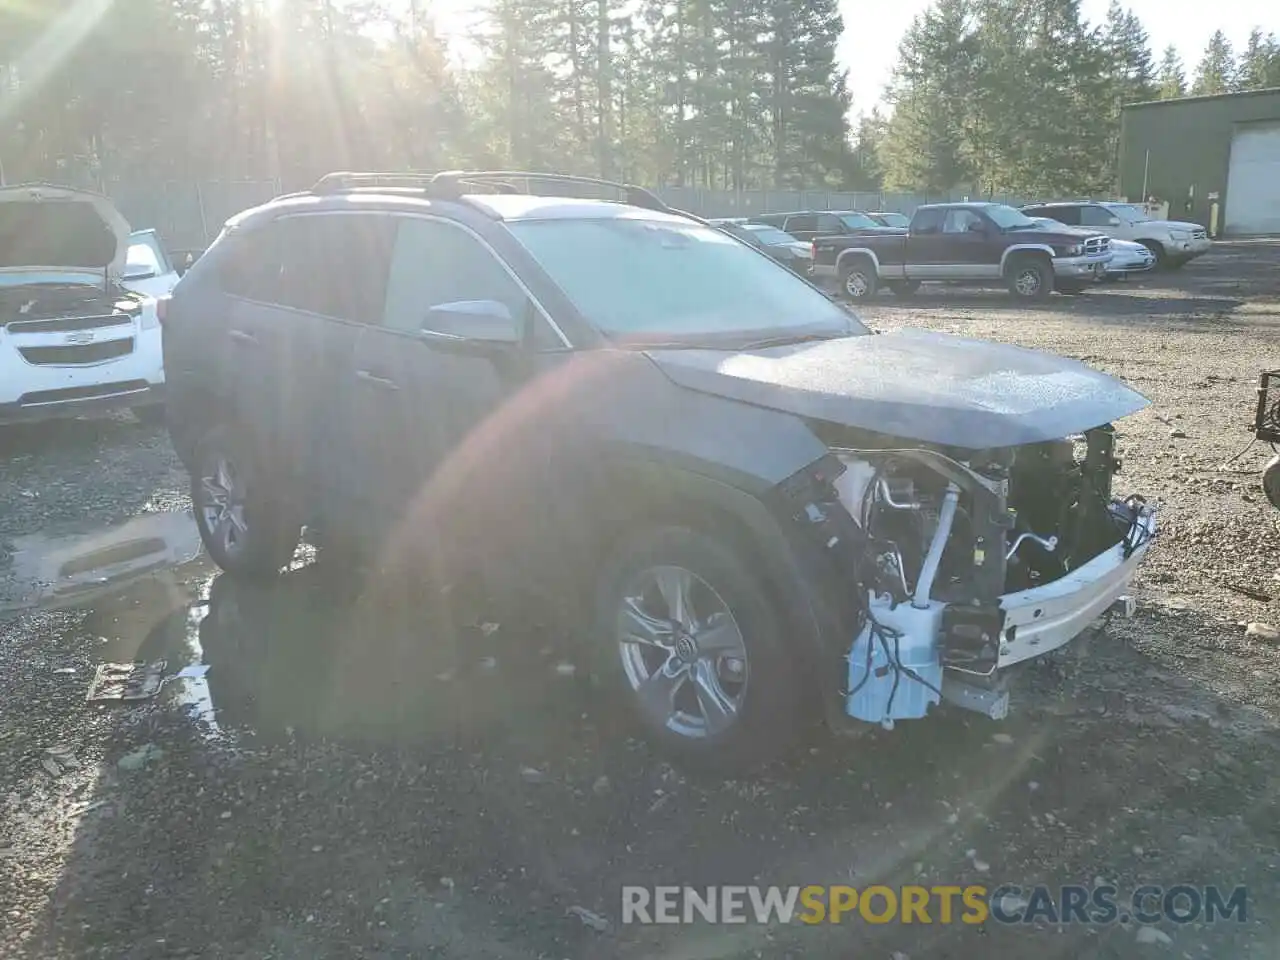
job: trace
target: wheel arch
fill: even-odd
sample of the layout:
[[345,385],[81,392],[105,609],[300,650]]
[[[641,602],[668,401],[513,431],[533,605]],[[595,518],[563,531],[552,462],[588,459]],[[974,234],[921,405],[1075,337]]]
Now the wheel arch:
[[1010,261],[1019,256],[1026,256],[1030,255],[1041,256],[1049,260],[1051,266],[1054,255],[1054,249],[1046,244],[1023,243],[1011,245],[1002,253],[1000,265],[1002,275],[1006,275]]
[[842,264],[847,260],[861,257],[869,260],[878,275],[881,271],[881,265],[878,257],[874,250],[864,247],[856,247],[843,250],[837,256],[835,266],[838,273]]

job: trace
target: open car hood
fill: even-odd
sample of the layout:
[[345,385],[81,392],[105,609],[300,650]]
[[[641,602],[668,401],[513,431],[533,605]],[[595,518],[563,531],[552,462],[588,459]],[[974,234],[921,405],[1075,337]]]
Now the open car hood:
[[1005,447],[1058,439],[1120,418],[1149,405],[1147,399],[1118,380],[1078,362],[1019,347],[913,330],[746,351],[698,349],[654,349],[647,354],[673,381],[685,387],[808,418],[910,440],[975,449]]
[[120,276],[126,257],[130,230],[127,222],[109,199],[100,195],[67,187],[37,184],[0,188],[0,274],[47,273],[62,271],[106,271],[113,277]]

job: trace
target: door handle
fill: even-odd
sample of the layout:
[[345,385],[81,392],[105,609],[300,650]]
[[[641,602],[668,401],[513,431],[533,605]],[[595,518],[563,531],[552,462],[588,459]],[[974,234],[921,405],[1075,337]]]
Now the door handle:
[[250,333],[239,329],[231,329],[229,332],[230,339],[237,343],[253,345],[258,343],[257,337]]
[[379,376],[367,370],[361,369],[356,372],[356,378],[372,387],[392,391],[397,391],[401,388],[393,380]]

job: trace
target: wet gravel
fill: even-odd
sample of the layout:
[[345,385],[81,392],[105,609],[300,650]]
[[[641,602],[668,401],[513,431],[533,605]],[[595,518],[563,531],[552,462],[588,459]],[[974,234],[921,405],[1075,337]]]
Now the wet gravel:
[[[667,766],[568,670],[559,638],[506,625],[445,650],[425,643],[416,611],[369,608],[342,569],[306,564],[269,589],[231,583],[200,561],[120,588],[83,610],[27,613],[0,621],[0,957],[396,958],[823,957],[916,958],[1274,958],[1279,935],[1280,837],[1273,800],[1280,792],[1280,644],[1240,625],[1280,621],[1279,514],[1261,500],[1257,449],[1219,470],[1246,442],[1256,367],[1275,362],[1280,330],[1280,245],[1223,246],[1179,275],[1025,311],[996,294],[952,292],[878,301],[864,312],[876,326],[929,326],[1052,349],[1121,375],[1152,397],[1154,406],[1121,424],[1122,488],[1145,492],[1161,505],[1162,533],[1141,575],[1139,614],[1026,671],[1008,723],[955,714],[850,741],[817,737],[786,764],[730,783]],[[914,925],[620,927],[622,884],[811,883],[1093,884],[1107,880],[1128,891],[1141,883],[1248,886],[1249,923],[1128,924]],[[3,536],[20,536],[42,523],[111,522],[141,510],[183,508],[185,482],[161,434],[120,420],[0,463]],[[173,682],[153,703],[86,705],[83,696],[97,661],[135,659],[208,664],[206,680]]]

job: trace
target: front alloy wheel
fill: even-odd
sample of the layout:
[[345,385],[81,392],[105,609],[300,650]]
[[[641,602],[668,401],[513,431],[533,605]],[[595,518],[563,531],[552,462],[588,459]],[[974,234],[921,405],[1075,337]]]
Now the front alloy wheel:
[[245,507],[247,499],[247,489],[240,469],[224,455],[215,458],[202,472],[199,482],[203,495],[198,506],[205,526],[220,552],[229,558],[238,558],[245,547],[248,531]]
[[593,649],[596,676],[627,706],[651,739],[697,770],[738,773],[776,756],[792,743],[806,716],[800,690],[802,641],[786,628],[785,601],[773,595],[759,576],[756,565],[734,540],[683,527],[670,526],[635,530],[618,542],[598,581]]
[[666,565],[644,568],[630,579],[618,608],[616,637],[624,674],[648,724],[694,740],[725,733],[737,720],[749,683],[748,655],[742,632],[724,598],[703,579],[683,566]]

